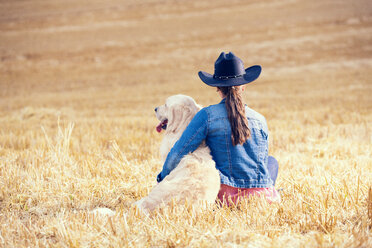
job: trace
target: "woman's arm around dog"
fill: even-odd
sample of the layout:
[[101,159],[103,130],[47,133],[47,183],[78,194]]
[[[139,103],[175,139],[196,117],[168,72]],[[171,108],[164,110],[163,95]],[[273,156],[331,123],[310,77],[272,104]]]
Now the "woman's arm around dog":
[[185,130],[180,138],[175,144],[168,154],[162,170],[157,177],[157,181],[160,182],[178,165],[183,156],[184,156],[191,152],[195,151],[206,137],[208,130],[208,116],[206,111],[203,109],[196,114],[190,123]]

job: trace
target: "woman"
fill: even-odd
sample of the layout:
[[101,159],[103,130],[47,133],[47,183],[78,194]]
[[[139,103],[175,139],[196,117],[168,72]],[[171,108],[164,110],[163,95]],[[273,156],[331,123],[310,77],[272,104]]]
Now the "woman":
[[183,156],[194,151],[204,139],[210,150],[221,178],[221,186],[218,196],[219,200],[228,205],[232,202],[236,204],[241,197],[246,197],[250,195],[264,195],[270,201],[280,201],[280,197],[274,186],[278,170],[278,164],[274,157],[268,157],[268,130],[265,118],[260,114],[244,105],[241,94],[245,89],[245,85],[257,79],[261,72],[261,67],[256,65],[245,69],[242,61],[231,52],[226,55],[223,51],[216,61],[214,75],[203,72],[199,72],[200,79],[209,86],[216,87],[222,101],[218,104],[204,108],[197,113],[184,132],[169,153],[163,166],[163,170],[157,177],[158,182],[165,178],[177,165]]

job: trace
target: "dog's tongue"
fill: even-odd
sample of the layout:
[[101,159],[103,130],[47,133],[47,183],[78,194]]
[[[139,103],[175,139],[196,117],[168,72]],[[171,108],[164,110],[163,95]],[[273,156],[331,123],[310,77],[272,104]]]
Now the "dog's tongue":
[[168,121],[166,120],[163,121],[162,120],[156,128],[157,132],[159,132],[160,133],[164,128],[167,124]]
[[160,133],[162,129],[162,122],[160,122],[158,126],[156,128],[157,132],[159,132]]

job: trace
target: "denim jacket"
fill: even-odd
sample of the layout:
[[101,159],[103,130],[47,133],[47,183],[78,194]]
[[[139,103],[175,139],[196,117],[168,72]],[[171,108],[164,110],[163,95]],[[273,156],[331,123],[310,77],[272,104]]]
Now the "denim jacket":
[[231,138],[231,127],[229,122],[225,105],[225,98],[218,104],[209,106],[202,109],[196,114],[180,138],[174,145],[169,153],[163,166],[163,169],[156,179],[159,182],[164,179],[178,164],[184,155],[196,150],[204,139],[211,152],[212,156],[220,175],[221,183],[234,187],[241,188],[264,188],[274,186],[267,169],[268,155],[268,130],[265,118],[260,114],[246,106],[245,110],[251,133],[251,137],[242,145],[233,146]]

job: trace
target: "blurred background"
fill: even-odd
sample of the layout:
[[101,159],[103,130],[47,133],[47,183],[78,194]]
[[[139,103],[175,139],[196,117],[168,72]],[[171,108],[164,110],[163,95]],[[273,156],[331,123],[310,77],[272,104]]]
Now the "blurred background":
[[[203,105],[213,104],[219,101],[214,89],[203,84],[196,75],[199,70],[213,73],[215,60],[222,51],[232,51],[244,61],[246,68],[257,63],[264,68],[259,80],[249,85],[245,98],[248,105],[265,115],[273,132],[303,128],[305,124],[329,125],[341,123],[370,125],[372,105],[372,2],[368,0],[336,0],[314,1],[302,0],[228,1],[126,0],[101,1],[97,0],[2,1],[0,5],[0,112],[2,126],[11,129],[19,128],[20,120],[39,125],[40,121],[56,123],[56,117],[50,118],[44,116],[63,116],[62,120],[90,123],[106,117],[111,121],[121,121],[120,128],[124,129],[128,122],[137,119],[141,128],[153,133],[156,123],[152,108],[163,103],[167,96],[180,93],[190,95]],[[370,137],[369,130],[360,132],[362,137]],[[121,139],[119,133],[114,138]]]

